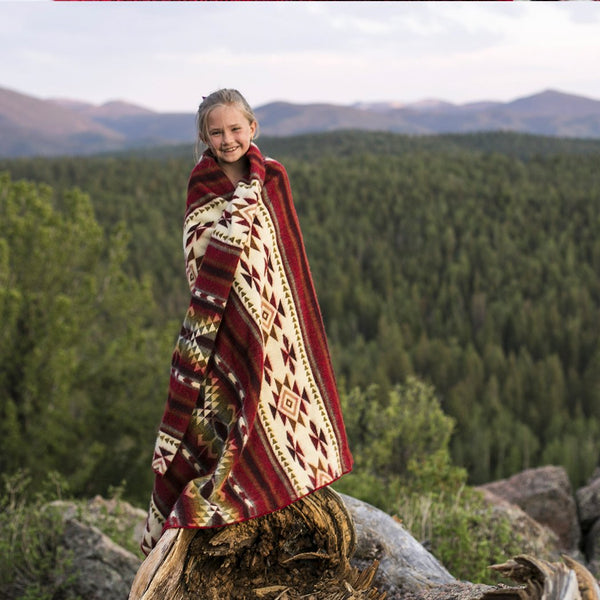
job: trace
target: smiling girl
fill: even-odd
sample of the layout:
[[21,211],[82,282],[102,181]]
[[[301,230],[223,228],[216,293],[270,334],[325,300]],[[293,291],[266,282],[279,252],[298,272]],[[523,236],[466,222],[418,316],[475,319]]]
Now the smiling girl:
[[167,403],[157,439],[152,465],[156,475],[142,548],[148,554],[167,528],[202,529],[230,525],[269,514],[329,485],[351,469],[352,459],[348,446],[324,328],[310,273],[286,171],[278,161],[264,157],[253,141],[259,129],[252,109],[238,91],[224,88],[204,98],[197,115],[198,140],[207,146],[190,176],[184,226],[185,263],[191,298],[173,356]]

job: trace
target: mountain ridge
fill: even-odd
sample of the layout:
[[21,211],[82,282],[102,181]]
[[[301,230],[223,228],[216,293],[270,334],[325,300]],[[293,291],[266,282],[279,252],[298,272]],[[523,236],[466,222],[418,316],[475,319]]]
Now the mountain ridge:
[[[264,134],[276,137],[347,129],[391,132],[414,135],[425,135],[490,131],[510,131],[557,137],[600,138],[600,100],[572,94],[553,89],[547,90],[507,102],[483,100],[460,104],[434,98],[408,103],[396,101],[362,102],[346,105],[320,102],[305,104],[282,101],[275,101],[256,107],[255,111]],[[90,154],[98,152],[185,143],[193,144],[195,136],[195,113],[159,112],[122,100],[114,100],[98,105],[74,99],[62,98],[40,99],[0,86],[0,157],[72,154]]]

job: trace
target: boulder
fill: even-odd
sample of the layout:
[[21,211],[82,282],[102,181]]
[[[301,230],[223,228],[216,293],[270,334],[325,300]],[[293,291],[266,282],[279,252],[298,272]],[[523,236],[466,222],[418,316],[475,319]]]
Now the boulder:
[[576,494],[576,498],[583,537],[583,549],[590,570],[597,575],[600,574],[600,474],[597,469],[587,485],[577,490]]
[[589,568],[591,572],[597,575],[600,575],[600,520],[597,520],[585,536],[584,551]]
[[593,479],[588,485],[577,490],[576,494],[576,498],[579,515],[580,524],[583,531],[588,531],[600,517],[600,479]]
[[120,542],[128,549],[134,549],[141,557],[140,543],[144,530],[147,515],[147,511],[134,507],[127,502],[116,498],[106,499],[98,495],[88,502],[83,513],[83,520],[89,524],[96,525],[105,532],[111,530],[113,537],[116,532],[126,543]]
[[572,488],[564,467],[546,466],[538,468],[526,470],[507,479],[485,484],[481,487],[518,506],[531,517],[539,523],[548,527],[557,534],[563,552],[577,552],[581,537],[576,504]]
[[351,564],[362,570],[375,561],[379,561],[379,568],[373,582],[378,590],[388,592],[388,595],[402,593],[409,595],[425,588],[456,583],[455,579],[436,558],[432,555],[418,542],[411,535],[397,520],[380,510],[368,504],[347,495],[341,496],[352,517],[356,531],[357,546]]
[[483,494],[484,500],[492,509],[491,520],[505,518],[510,522],[511,530],[523,540],[521,548],[522,553],[553,561],[559,560],[561,544],[556,533],[547,526],[543,525],[532,518],[517,505],[509,502],[485,488],[478,488]]
[[135,575],[142,561],[135,555],[119,546],[97,528],[93,526],[82,523],[76,519],[72,518],[66,520],[62,542],[63,547],[72,554],[72,583],[70,587],[70,591],[74,597],[80,597],[86,600],[122,600],[127,597]]

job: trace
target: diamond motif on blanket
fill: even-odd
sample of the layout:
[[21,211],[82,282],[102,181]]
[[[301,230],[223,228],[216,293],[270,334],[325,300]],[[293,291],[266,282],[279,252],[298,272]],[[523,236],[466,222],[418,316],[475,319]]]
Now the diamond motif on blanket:
[[284,388],[280,396],[277,407],[278,411],[284,414],[293,420],[297,420],[302,400],[300,396],[288,388]]

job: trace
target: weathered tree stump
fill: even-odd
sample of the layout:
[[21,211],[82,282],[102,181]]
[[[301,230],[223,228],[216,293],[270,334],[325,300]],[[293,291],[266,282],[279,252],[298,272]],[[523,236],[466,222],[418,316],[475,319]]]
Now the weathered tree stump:
[[[562,562],[550,562],[528,555],[519,555],[504,563],[490,566],[493,569],[523,586],[519,588],[512,588],[510,596],[507,591],[502,597],[513,600],[600,600],[600,589],[596,580],[590,572],[580,563],[566,555],[562,556]],[[491,594],[485,596],[484,600],[499,600],[498,593],[504,591],[500,589]]]
[[352,567],[350,561],[356,542],[354,524],[341,498],[331,488],[324,488],[279,511],[256,519],[218,529],[168,529],[137,572],[128,600],[300,600],[382,600],[386,596],[370,586],[378,566],[376,562],[362,572]]

